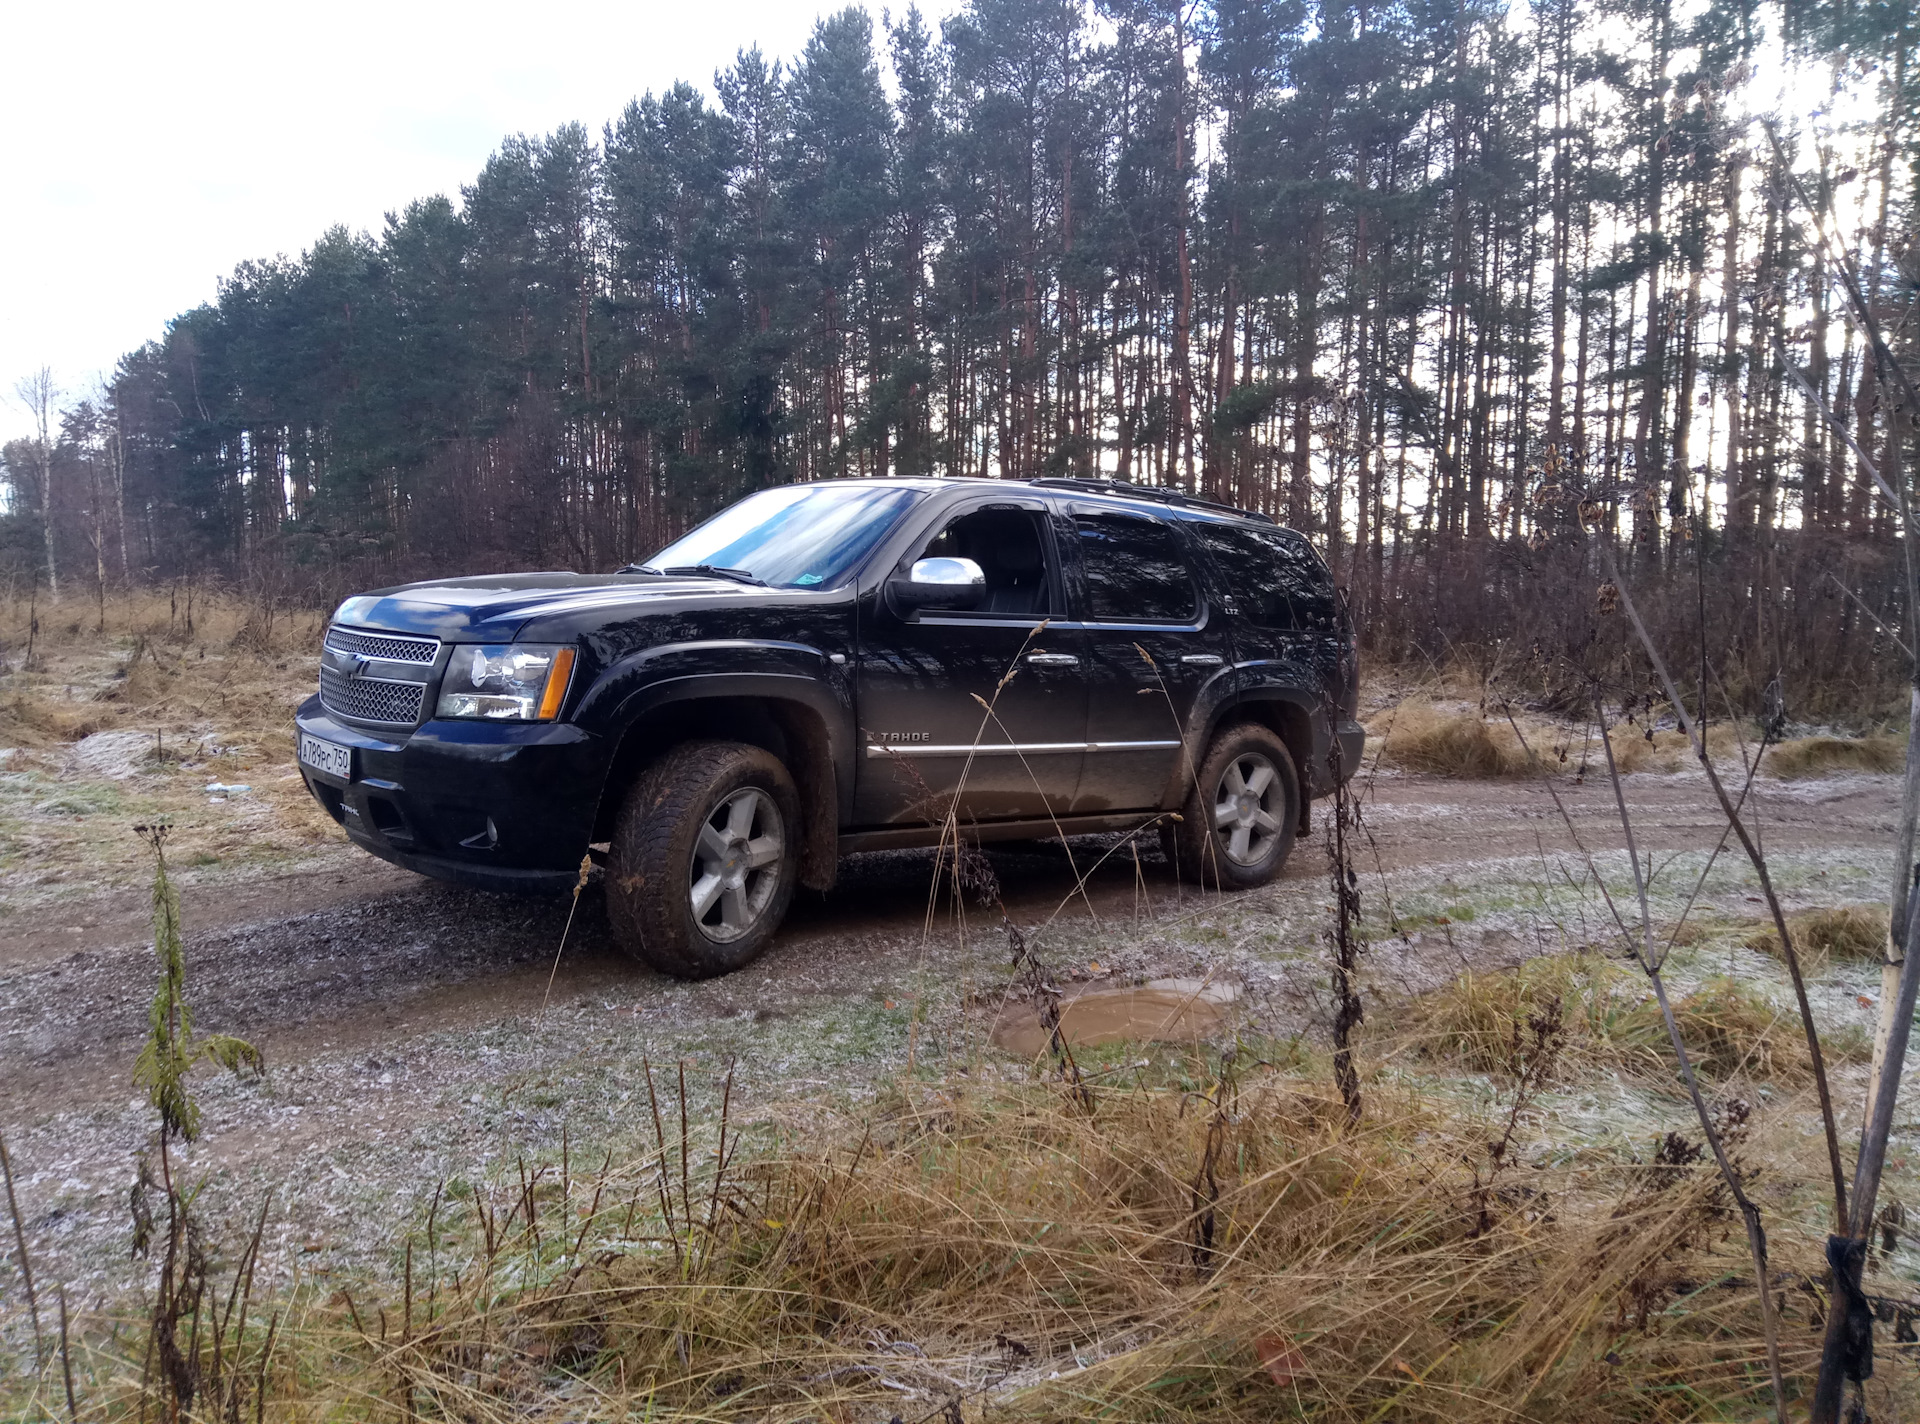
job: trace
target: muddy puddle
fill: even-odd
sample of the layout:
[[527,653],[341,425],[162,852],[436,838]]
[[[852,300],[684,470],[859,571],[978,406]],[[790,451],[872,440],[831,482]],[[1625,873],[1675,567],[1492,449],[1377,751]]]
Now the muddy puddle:
[[[1069,1045],[1088,1046],[1125,1041],[1195,1042],[1213,1037],[1227,1028],[1238,991],[1231,983],[1198,979],[1156,979],[1140,985],[1083,988],[1062,994],[1061,1031]],[[1036,1010],[1028,1004],[1009,1005],[995,1021],[991,1036],[996,1046],[1018,1057],[1034,1057],[1047,1049],[1048,1034]]]

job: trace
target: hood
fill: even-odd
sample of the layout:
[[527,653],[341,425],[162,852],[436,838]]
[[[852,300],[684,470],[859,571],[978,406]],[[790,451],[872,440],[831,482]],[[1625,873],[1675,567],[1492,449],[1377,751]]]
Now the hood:
[[759,588],[722,579],[661,577],[656,575],[588,575],[559,571],[432,580],[349,597],[335,610],[334,622],[433,636],[449,641],[510,642],[530,620],[592,612],[662,612],[693,597],[708,605],[719,599],[791,597],[793,590]]

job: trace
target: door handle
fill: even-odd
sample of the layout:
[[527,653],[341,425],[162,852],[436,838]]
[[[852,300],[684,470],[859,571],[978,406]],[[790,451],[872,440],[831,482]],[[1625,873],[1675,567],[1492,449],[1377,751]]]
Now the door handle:
[[1076,655],[1057,653],[1036,652],[1028,655],[1026,660],[1029,665],[1041,667],[1073,667],[1079,665],[1079,659]]
[[1223,660],[1220,655],[1208,653],[1182,655],[1181,663],[1188,665],[1216,667],[1222,665]]

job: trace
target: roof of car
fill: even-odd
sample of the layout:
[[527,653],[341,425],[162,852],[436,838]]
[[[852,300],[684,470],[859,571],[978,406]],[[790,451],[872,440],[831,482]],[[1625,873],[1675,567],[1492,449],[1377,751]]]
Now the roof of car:
[[1197,513],[1234,517],[1274,526],[1278,522],[1267,514],[1196,496],[1169,487],[1137,484],[1115,480],[1069,477],[1044,477],[1032,479],[1002,479],[968,476],[943,478],[933,477],[880,477],[872,482],[927,490],[948,489],[958,486],[989,487],[1003,489],[1027,487],[1124,500],[1134,500]]

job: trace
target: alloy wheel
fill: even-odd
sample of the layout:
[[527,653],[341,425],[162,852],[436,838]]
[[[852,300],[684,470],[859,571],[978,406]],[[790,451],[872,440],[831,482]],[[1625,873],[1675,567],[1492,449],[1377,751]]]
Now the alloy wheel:
[[1284,808],[1279,805],[1282,790],[1275,767],[1264,754],[1249,751],[1228,762],[1214,795],[1213,822],[1217,841],[1223,854],[1238,865],[1251,866],[1261,863],[1270,852],[1274,840],[1280,833]]
[[736,941],[752,932],[764,916],[779,887],[781,860],[785,853],[783,821],[777,805],[767,793],[755,787],[743,787],[722,798],[704,819],[693,849],[689,882],[692,918],[706,939],[721,943]]

